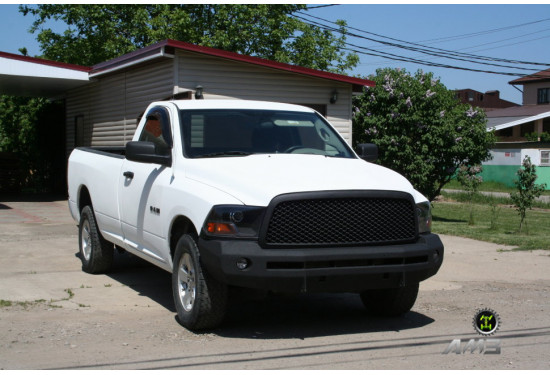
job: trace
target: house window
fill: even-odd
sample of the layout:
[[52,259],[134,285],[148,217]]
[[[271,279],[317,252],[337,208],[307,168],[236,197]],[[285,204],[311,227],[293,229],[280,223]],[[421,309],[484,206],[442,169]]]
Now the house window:
[[544,118],[543,121],[543,132],[545,132],[550,133],[550,118]]
[[542,89],[538,89],[538,95],[537,104],[545,104],[550,103],[550,88],[540,88]]
[[541,162],[540,166],[550,166],[550,150],[541,150],[540,153],[541,158]]

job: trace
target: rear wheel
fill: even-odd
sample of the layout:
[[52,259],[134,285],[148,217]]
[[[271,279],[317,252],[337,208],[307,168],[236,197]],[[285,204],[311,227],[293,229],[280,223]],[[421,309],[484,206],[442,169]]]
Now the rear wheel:
[[83,271],[94,274],[108,272],[111,268],[113,263],[114,249],[114,245],[104,239],[99,231],[92,208],[86,205],[81,212],[79,226],[79,248]]
[[173,262],[172,285],[174,300],[180,323],[185,327],[191,330],[201,330],[214,328],[220,324],[224,318],[227,306],[227,286],[213,279],[201,265],[199,251],[195,241],[190,235],[183,235],[179,240],[176,246]]
[[362,301],[368,313],[373,315],[382,316],[388,316],[393,317],[402,315],[410,311],[414,304],[418,295],[419,283],[416,283],[397,288],[370,290],[363,291],[360,295]]

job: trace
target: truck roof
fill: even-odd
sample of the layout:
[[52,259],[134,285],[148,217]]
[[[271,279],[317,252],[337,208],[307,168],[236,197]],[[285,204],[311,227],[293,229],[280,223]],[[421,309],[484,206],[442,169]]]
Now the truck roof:
[[314,110],[310,108],[298,105],[282,103],[262,101],[244,100],[175,100],[170,102],[175,104],[180,109],[253,109],[276,110],[291,111],[310,112],[314,112]]

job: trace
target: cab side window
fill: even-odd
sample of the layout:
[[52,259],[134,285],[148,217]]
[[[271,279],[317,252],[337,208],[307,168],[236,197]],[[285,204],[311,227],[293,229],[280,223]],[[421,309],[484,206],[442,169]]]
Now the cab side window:
[[156,148],[156,153],[160,155],[169,155],[172,147],[172,139],[169,118],[167,111],[163,108],[153,108],[147,115],[145,124],[139,139],[139,141],[145,141],[154,143]]

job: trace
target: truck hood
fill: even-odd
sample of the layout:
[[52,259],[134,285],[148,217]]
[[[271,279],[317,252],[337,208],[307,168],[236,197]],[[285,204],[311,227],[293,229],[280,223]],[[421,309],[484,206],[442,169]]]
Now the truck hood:
[[400,191],[410,193],[417,202],[425,200],[403,176],[389,169],[357,159],[327,157],[318,155],[296,154],[261,154],[242,157],[230,157],[199,159],[189,159],[185,166],[186,177],[226,192],[246,205],[257,206],[267,206],[273,197],[281,194],[299,192],[340,190],[385,190]]

